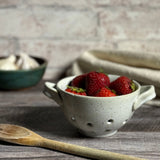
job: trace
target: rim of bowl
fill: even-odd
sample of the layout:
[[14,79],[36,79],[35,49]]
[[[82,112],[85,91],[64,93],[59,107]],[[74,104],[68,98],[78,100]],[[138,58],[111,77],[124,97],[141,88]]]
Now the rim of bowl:
[[[70,77],[66,77],[62,79],[57,83],[56,87],[63,92],[69,95],[71,95],[76,97],[91,98],[101,98],[99,99],[103,98],[107,99],[105,98],[113,98],[124,97],[125,95],[125,97],[129,95],[134,94],[137,92],[139,92],[140,88],[140,85],[137,81],[133,80],[133,81],[136,85],[136,90],[133,92],[128,94],[115,96],[111,97],[102,97],[88,96],[78,95],[70,93],[66,91],[59,86],[62,82],[63,81],[66,79],[68,79],[68,82],[72,82],[70,81],[76,76],[68,76]],[[107,76],[115,76],[119,77],[121,75],[116,75],[110,74]]]
[[[0,72],[4,72],[3,73],[5,72],[7,73],[11,73],[26,72],[31,72],[29,71],[39,70],[41,68],[47,67],[46,66],[48,62],[45,58],[34,56],[29,56],[33,58],[38,62],[39,66],[35,68],[30,69],[26,69],[12,70],[0,70]],[[0,57],[0,59],[5,58],[7,58],[7,56],[2,56],[4,57]],[[39,60],[43,62],[41,63],[40,65]]]

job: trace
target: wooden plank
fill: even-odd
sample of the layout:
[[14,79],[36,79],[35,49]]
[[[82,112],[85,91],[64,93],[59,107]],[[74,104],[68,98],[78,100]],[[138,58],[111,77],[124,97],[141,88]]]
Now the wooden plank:
[[[42,81],[40,84],[32,88],[19,91],[9,91],[11,92],[1,91],[0,94],[0,123],[10,123],[24,126],[34,131],[47,138],[74,144],[116,152],[140,157],[152,160],[160,160],[160,107],[152,106],[148,105],[144,105],[136,111],[131,119],[127,123],[124,127],[120,129],[118,133],[110,137],[100,138],[88,138],[83,136],[79,134],[75,128],[69,124],[66,120],[62,112],[60,107],[53,101],[44,96],[42,92],[43,86]],[[54,159],[59,160],[61,159],[66,160],[71,159],[80,160],[86,158],[78,157],[42,148],[13,145],[8,143],[0,142],[0,159],[14,160],[21,159],[26,160],[30,159],[34,160],[43,160],[41,159],[49,160]]]
[[[114,152],[137,156],[143,158],[149,159],[158,160],[160,156],[160,151],[159,153],[160,148],[159,143],[160,138],[159,133],[152,132],[148,133],[144,132],[141,132],[137,134],[136,132],[128,132],[127,134],[123,132],[118,132],[117,134],[111,137],[103,138],[96,138],[92,139],[75,137],[71,137],[66,139],[64,138],[52,138],[51,134],[49,137],[57,140],[85,146],[102,149]],[[31,158],[36,158],[38,159],[43,157],[45,159],[52,157],[57,157],[62,158],[63,156],[63,159],[71,158],[72,156],[55,151],[33,147],[15,146],[13,146],[9,144],[2,144],[1,142],[0,149],[0,158],[28,158],[33,159]],[[75,157],[75,159],[79,159],[79,157]]]

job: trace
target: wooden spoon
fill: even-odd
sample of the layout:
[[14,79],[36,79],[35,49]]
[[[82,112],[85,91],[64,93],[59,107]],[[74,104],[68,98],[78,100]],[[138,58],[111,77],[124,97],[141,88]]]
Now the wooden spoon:
[[59,151],[71,154],[80,156],[85,157],[96,159],[105,160],[142,160],[141,158],[137,158],[132,156],[125,155],[117,153],[110,152],[108,151],[85,147],[71,144],[69,144],[48,139],[45,138],[41,136],[26,128],[20,126],[7,124],[0,124],[0,140],[22,145],[35,146],[53,149]]

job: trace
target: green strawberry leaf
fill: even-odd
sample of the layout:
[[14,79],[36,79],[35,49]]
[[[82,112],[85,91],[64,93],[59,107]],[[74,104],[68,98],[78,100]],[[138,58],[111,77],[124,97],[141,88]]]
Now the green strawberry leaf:
[[79,93],[85,92],[85,89],[75,87],[71,86],[68,86],[66,87],[71,89],[71,90],[76,92]]
[[136,86],[134,82],[132,80],[131,82],[131,87],[132,91],[135,91],[136,90]]
[[104,72],[104,69],[100,68],[96,71],[99,73],[104,73],[107,77],[108,75],[108,74]]

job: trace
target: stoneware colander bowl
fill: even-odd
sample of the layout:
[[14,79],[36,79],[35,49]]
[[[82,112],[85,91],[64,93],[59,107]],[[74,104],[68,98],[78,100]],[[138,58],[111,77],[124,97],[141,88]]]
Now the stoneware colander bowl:
[[[149,100],[153,99],[155,96],[155,91],[154,86],[151,85],[141,86],[138,82],[134,81],[137,89],[133,92],[129,94],[120,96],[112,97],[101,97],[81,96],[72,94],[65,91],[66,87],[71,81],[74,77],[67,77],[61,80],[56,84],[48,82],[45,83],[44,94],[48,97],[56,101],[62,108],[65,116],[69,122],[79,130],[83,134],[90,137],[94,137],[109,136],[115,134],[119,128],[126,124],[128,120],[132,117],[133,113],[144,103]],[[109,75],[111,81],[115,80],[119,76],[115,75]]]

